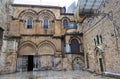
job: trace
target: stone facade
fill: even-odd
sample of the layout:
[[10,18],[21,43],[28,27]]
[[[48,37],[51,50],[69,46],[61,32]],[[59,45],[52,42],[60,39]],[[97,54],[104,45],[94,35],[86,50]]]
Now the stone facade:
[[[10,22],[9,30],[7,30],[7,34],[4,35],[4,38],[2,46],[1,57],[3,69],[2,68],[1,73],[9,73],[17,71],[22,71],[41,70],[64,70],[81,69],[84,65],[84,57],[82,41],[82,36],[81,34],[77,34],[76,26],[73,14],[69,14],[64,12],[65,11],[63,7],[51,6],[30,5],[14,4],[12,4],[12,18]],[[74,46],[78,46],[75,49]],[[65,51],[68,50],[70,51]]]
[[96,16],[87,17],[82,24],[79,24],[79,28],[82,29],[83,35],[83,40],[85,56],[85,66],[90,70],[97,72],[105,72],[120,73],[120,55],[120,26],[119,28],[120,22],[120,5],[119,7],[120,1],[118,0],[106,0],[103,5],[104,6],[100,7],[98,15]]
[[[77,12],[76,10],[75,16],[72,14],[67,13],[63,12],[65,11],[63,7],[51,6],[30,5],[14,4],[12,5],[12,9],[8,7],[6,11],[5,7],[1,8],[0,10],[4,10],[0,13],[2,15],[0,18],[6,17],[4,19],[0,19],[0,34],[3,34],[3,37],[0,37],[0,74],[5,73],[10,73],[18,71],[40,70],[79,70],[85,67],[86,68],[94,72],[99,73],[109,72],[116,73],[120,73],[120,54],[120,44],[119,46],[120,40],[120,29],[119,24],[120,16],[120,5],[119,7],[120,1],[118,0],[106,0],[103,5],[104,6],[101,6],[98,12],[98,15],[94,16],[90,16],[85,19],[86,18],[83,18],[79,17],[79,7],[77,7]],[[11,20],[9,16],[8,16],[11,10],[12,10],[12,14]],[[2,6],[6,5],[5,2]]]
[[[4,36],[8,33],[8,29],[10,25],[10,22],[11,18],[10,17],[12,9],[11,4],[13,1],[14,0],[1,0],[0,3],[0,75],[2,72],[3,74],[5,70],[5,73],[8,72],[7,69],[12,71],[10,71],[11,73],[14,69],[14,67],[12,65],[14,64],[10,64],[9,63],[14,61],[10,60],[12,58],[13,58],[13,60],[15,55],[12,54],[10,55],[6,53],[3,53],[2,49]],[[10,65],[9,66],[5,65],[5,64],[9,64]],[[12,67],[8,67],[10,66],[11,66]]]

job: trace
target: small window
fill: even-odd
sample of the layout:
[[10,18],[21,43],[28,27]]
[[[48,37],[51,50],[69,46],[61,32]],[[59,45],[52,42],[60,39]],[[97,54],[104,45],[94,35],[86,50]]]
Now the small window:
[[103,35],[100,35],[100,39],[101,43],[103,43],[102,36]]
[[99,37],[97,34],[96,38],[97,36],[97,44],[100,44]]
[[44,24],[43,27],[44,25],[44,29],[48,29],[48,18],[44,18]]
[[64,28],[67,28],[68,24],[68,20],[66,18],[65,20],[64,18],[63,23]]
[[27,29],[31,29],[32,27],[32,22],[33,22],[32,18],[28,18],[27,21]]

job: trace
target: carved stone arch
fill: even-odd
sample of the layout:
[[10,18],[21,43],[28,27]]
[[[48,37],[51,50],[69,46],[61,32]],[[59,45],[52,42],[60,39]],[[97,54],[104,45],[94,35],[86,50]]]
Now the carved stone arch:
[[73,39],[77,39],[77,40],[79,43],[80,45],[82,43],[81,39],[78,37],[72,37],[69,41],[70,44]]
[[71,49],[71,53],[83,53],[83,46],[81,41],[80,38],[76,37],[72,37],[69,41],[70,47]]
[[102,47],[103,46],[96,46],[94,52],[95,50],[95,61],[96,65],[95,66],[95,71],[97,72],[101,72],[99,73],[104,72],[105,68],[104,53],[104,51]]
[[100,46],[96,46],[94,50],[95,52],[95,56],[100,56],[101,57],[104,52],[103,48]]
[[34,19],[38,18],[37,17],[37,12],[31,9],[26,9],[28,10],[23,10],[19,15],[18,17],[20,20],[24,20],[29,17],[33,18]]
[[39,12],[38,15],[39,20],[41,20],[45,17],[49,18],[49,19],[54,21],[55,19],[55,15],[52,11],[48,10],[43,10]]
[[64,21],[62,20],[67,19],[69,23],[71,21],[70,18],[66,17],[62,17],[62,19],[60,20]]
[[55,46],[52,42],[45,40],[46,41],[42,41],[38,46],[38,55],[54,55],[56,51],[56,47]]
[[63,17],[61,20],[61,21],[63,28],[67,28],[70,21],[71,20],[67,17]]
[[33,42],[29,41],[24,41],[26,42],[22,42],[19,47],[18,51],[18,55],[35,55],[37,53],[36,48],[36,46]]

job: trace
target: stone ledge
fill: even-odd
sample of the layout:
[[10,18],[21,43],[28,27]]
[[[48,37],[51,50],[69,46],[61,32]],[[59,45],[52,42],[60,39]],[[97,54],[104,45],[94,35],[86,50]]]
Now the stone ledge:
[[108,77],[112,77],[115,78],[120,79],[120,73],[116,73],[108,72],[104,72],[103,75]]

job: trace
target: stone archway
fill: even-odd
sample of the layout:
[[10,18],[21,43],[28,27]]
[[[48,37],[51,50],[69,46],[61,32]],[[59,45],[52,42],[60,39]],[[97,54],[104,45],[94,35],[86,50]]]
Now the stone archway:
[[83,49],[81,39],[78,37],[73,37],[69,40],[71,51],[71,53],[83,53]]
[[35,44],[33,42],[29,41],[24,41],[26,42],[21,43],[18,50],[17,64],[17,71],[32,71],[34,67],[34,57],[37,51],[35,50],[37,49]]
[[34,43],[27,41],[29,42],[25,42],[21,44],[20,45],[18,51],[18,55],[35,55],[36,51],[37,53],[36,49],[36,45]]
[[41,70],[49,70],[53,69],[54,63],[54,59],[53,61],[55,52],[55,48],[54,44],[50,43],[52,42],[46,41],[44,41],[40,43],[38,47],[38,52],[40,65],[39,68]]
[[104,52],[101,46],[96,46],[95,51],[95,57],[96,67],[95,71],[96,69],[96,73],[100,73],[104,72],[105,68],[104,67],[104,58],[103,54]]

